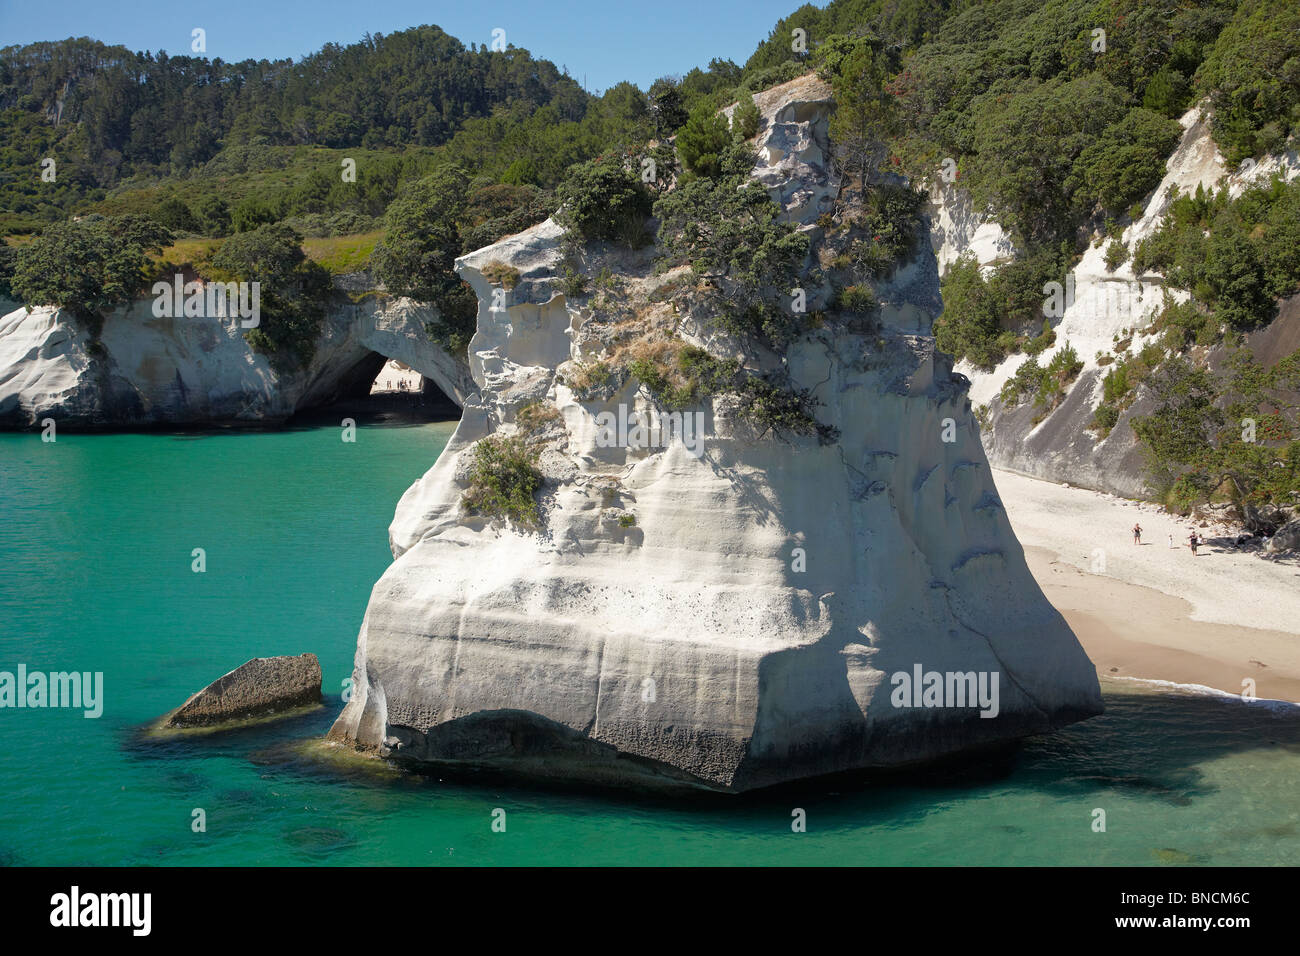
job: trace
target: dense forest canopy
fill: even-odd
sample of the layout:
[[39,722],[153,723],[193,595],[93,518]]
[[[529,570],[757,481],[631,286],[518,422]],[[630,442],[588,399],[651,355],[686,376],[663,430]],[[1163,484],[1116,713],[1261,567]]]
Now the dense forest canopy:
[[[299,61],[225,61],[127,50],[82,38],[0,49],[0,294],[66,306],[89,322],[154,276],[184,266],[212,276],[268,279],[284,285],[254,345],[289,367],[309,353],[332,273],[366,268],[391,291],[427,298],[439,308],[428,334],[459,352],[473,331],[474,299],[452,269],[455,258],[558,213],[570,241],[649,242],[652,211],[664,255],[725,282],[743,309],[715,309],[717,321],[769,345],[803,333],[805,326],[764,295],[760,278],[792,270],[805,248],[774,221],[760,189],[736,190],[747,178],[745,143],[759,127],[751,95],[814,70],[835,87],[830,143],[858,207],[823,217],[837,288],[826,309],[867,322],[876,306],[872,283],[887,275],[913,245],[920,197],[905,184],[934,184],[940,171],[1011,232],[1021,253],[991,271],[961,260],[943,276],[944,313],[934,326],[940,348],[987,368],[1020,351],[1029,356],[1003,393],[1012,403],[1030,396],[1048,415],[1082,362],[1066,347],[1041,368],[1034,359],[1055,341],[1041,313],[1043,282],[1061,280],[1089,243],[1110,239],[1105,262],[1157,269],[1189,297],[1156,317],[1162,340],[1115,361],[1094,426],[1104,436],[1145,381],[1164,403],[1137,431],[1181,504],[1211,493],[1226,470],[1245,493],[1288,494],[1300,473],[1295,411],[1272,431],[1289,444],[1290,478],[1267,477],[1255,446],[1242,450],[1217,438],[1206,395],[1255,397],[1262,372],[1215,384],[1177,365],[1193,349],[1230,344],[1272,319],[1277,300],[1300,289],[1296,249],[1300,183],[1262,185],[1231,201],[1224,191],[1179,198],[1163,228],[1130,251],[1116,240],[1158,183],[1188,107],[1208,102],[1213,137],[1230,165],[1282,150],[1300,127],[1300,5],[1251,0],[834,0],[822,8],[806,4],[778,22],[742,66],[724,58],[641,89],[625,81],[594,97],[553,64],[521,49],[466,45],[432,25],[325,48]],[[637,359],[625,368],[659,395],[742,394],[766,426],[795,432],[816,427],[810,399],[680,348],[675,358]],[[570,255],[563,280],[565,294],[583,295],[593,281]],[[1173,441],[1191,412],[1202,416],[1194,449]],[[713,261],[728,236],[745,252],[723,271]],[[287,268],[265,276],[252,266],[270,254]],[[650,182],[636,174],[647,158],[659,170]],[[619,370],[592,368],[592,388]],[[734,101],[739,104],[730,123],[716,112]]]
[[[347,47],[331,44],[303,60],[225,62],[199,57],[141,53],[83,38],[0,49],[0,139],[4,144],[0,208],[41,221],[134,177],[150,179],[194,173],[224,153],[212,172],[219,173],[253,150],[301,145],[376,149],[442,145],[469,120],[503,110],[521,121],[546,106],[550,122],[577,122],[586,114],[591,98],[555,65],[513,47],[500,52],[463,44],[433,25],[384,36],[375,34]],[[57,159],[55,188],[28,174],[47,156]]]
[[[1091,214],[1122,215],[1151,185],[1152,170],[1174,127],[1167,124],[1196,99],[1211,98],[1218,143],[1232,163],[1276,149],[1296,126],[1300,99],[1300,7],[1247,0],[835,0],[822,9],[806,4],[779,21],[743,66],[721,59],[642,89],[623,82],[594,98],[553,64],[514,47],[499,51],[460,42],[434,25],[370,36],[350,45],[330,44],[302,60],[242,61],[132,51],[83,37],[0,49],[0,235],[30,232],[74,212],[145,213],[171,197],[193,205],[219,192],[229,210],[193,217],[192,232],[224,234],[236,206],[247,200],[242,229],[293,216],[347,212],[374,220],[396,196],[398,182],[426,174],[445,159],[498,182],[555,188],[569,167],[613,148],[673,135],[696,109],[714,108],[818,66],[837,76],[837,91],[889,114],[892,160],[914,176],[951,157],[977,199],[1032,245],[1055,245]],[[364,169],[354,190],[339,189],[339,164],[350,156]],[[864,37],[875,44],[870,65],[845,46]],[[358,224],[346,217],[333,225],[336,234]],[[42,179],[46,159],[54,159],[56,176]]]
[[[778,22],[743,66],[721,59],[642,89],[624,81],[595,98],[552,64],[518,49],[465,45],[433,25],[331,45],[299,61],[243,61],[132,52],[84,38],[0,49],[0,235],[31,234],[70,215],[148,216],[180,237],[220,238],[283,222],[304,238],[353,237],[353,252],[320,256],[339,268],[361,267],[370,251],[390,288],[425,291],[449,307],[458,281],[449,269],[457,254],[546,218],[574,189],[587,164],[614,156],[642,155],[656,140],[664,169],[680,161],[685,178],[715,176],[731,132],[715,111],[736,100],[745,123],[757,126],[750,94],[815,69],[834,84],[837,106],[830,130],[842,171],[865,184],[894,172],[927,183],[946,162],[979,207],[1011,230],[1024,254],[989,276],[960,263],[945,279],[947,311],[935,328],[942,348],[988,367],[1010,353],[1041,349],[1039,305],[1041,285],[1064,274],[1091,233],[1115,233],[1159,180],[1181,129],[1176,119],[1194,101],[1209,99],[1218,143],[1232,162],[1279,148],[1300,122],[1300,8],[1278,9],[1259,0],[835,0],[822,9],[806,4]],[[465,195],[431,212],[428,183],[446,182],[451,168]],[[169,261],[200,266],[214,248],[173,248]],[[595,190],[595,206],[616,201]],[[0,284],[12,270],[0,256]]]

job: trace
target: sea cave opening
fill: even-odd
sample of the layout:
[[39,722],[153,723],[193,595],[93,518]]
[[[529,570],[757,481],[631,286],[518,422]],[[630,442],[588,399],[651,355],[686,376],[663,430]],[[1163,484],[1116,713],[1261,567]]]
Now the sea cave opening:
[[407,424],[456,420],[460,418],[460,406],[431,379],[397,359],[372,351],[336,379],[328,390],[322,390],[294,415],[292,422],[305,424],[352,417],[358,424]]

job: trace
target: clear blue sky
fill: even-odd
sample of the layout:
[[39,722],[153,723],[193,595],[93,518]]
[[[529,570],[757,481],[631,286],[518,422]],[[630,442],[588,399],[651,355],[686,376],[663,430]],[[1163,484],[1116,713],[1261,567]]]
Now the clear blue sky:
[[778,20],[801,5],[800,0],[499,0],[461,0],[457,2],[402,0],[202,0],[184,4],[171,0],[0,0],[0,46],[83,35],[133,49],[189,54],[193,27],[206,29],[207,56],[233,61],[249,58],[299,58],[331,41],[347,45],[367,33],[387,33],[422,24],[436,24],[465,43],[491,43],[493,28],[504,28],[508,42],[565,67],[591,90],[603,90],[626,78],[644,88],[661,75],[684,73],[718,55],[742,64]]

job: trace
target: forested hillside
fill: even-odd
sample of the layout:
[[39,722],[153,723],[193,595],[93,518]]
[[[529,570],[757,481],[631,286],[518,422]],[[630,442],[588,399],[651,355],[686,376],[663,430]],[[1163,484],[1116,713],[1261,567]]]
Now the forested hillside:
[[[547,106],[549,124],[580,121],[591,99],[554,65],[515,48],[496,53],[458,41],[430,25],[387,36],[375,35],[345,47],[331,44],[303,60],[225,62],[200,57],[137,53],[84,38],[0,50],[0,135],[4,142],[0,205],[10,216],[10,229],[22,224],[13,214],[41,219],[129,180],[204,172],[217,175],[247,170],[265,148],[304,145],[374,149],[443,145],[469,120],[503,109],[520,122]],[[47,155],[58,161],[55,189],[28,174]],[[272,152],[270,165],[291,153]]]
[[[82,38],[0,50],[0,293],[73,307],[88,316],[137,292],[151,276],[190,266],[205,275],[287,281],[282,324],[265,328],[259,345],[287,361],[311,339],[312,297],[330,294],[317,272],[367,270],[390,291],[432,301],[441,315],[428,331],[442,344],[462,350],[473,328],[473,298],[451,269],[456,256],[539,222],[560,210],[574,240],[681,243],[683,216],[764,216],[733,205],[745,143],[757,121],[750,95],[813,70],[833,84],[837,107],[829,130],[837,164],[858,204],[823,224],[836,235],[836,306],[871,311],[872,291],[913,241],[919,198],[900,184],[934,182],[940,172],[1011,233],[1020,254],[991,270],[960,260],[943,277],[944,312],[934,328],[940,347],[985,369],[1020,351],[1035,356],[1054,342],[1042,315],[1043,283],[1062,278],[1089,245],[1118,235],[1160,180],[1187,107],[1208,102],[1215,142],[1232,165],[1283,149],[1300,125],[1300,7],[1254,0],[835,0],[822,9],[806,4],[779,22],[743,66],[724,59],[640,88],[623,82],[594,97],[550,63],[517,49],[489,51],[426,26],[322,50],[300,61],[244,62],[133,52]],[[1299,185],[1264,185],[1238,199],[1203,195],[1180,198],[1166,226],[1133,252],[1138,266],[1159,270],[1191,300],[1160,315],[1162,343],[1114,369],[1097,422],[1103,435],[1138,384],[1192,349],[1228,346],[1272,320],[1277,300],[1300,289],[1296,228]],[[1045,369],[1027,361],[1015,391],[1057,402],[1074,365],[1065,352]],[[798,323],[757,299],[745,320],[770,341],[798,331]],[[1181,445],[1158,463],[1168,477],[1198,466]],[[1172,411],[1141,436],[1155,450],[1179,419]],[[750,238],[786,251],[790,241],[764,226]],[[575,257],[568,282],[574,293],[591,284]],[[1211,424],[1200,423],[1198,448],[1218,448]],[[730,123],[716,111],[739,101]]]

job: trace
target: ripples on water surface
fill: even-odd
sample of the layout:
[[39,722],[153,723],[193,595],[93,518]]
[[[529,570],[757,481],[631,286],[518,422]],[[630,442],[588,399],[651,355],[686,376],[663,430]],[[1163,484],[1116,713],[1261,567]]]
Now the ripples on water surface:
[[[399,495],[437,458],[452,425],[361,428],[355,445],[341,443],[338,429],[186,436],[153,435],[65,436],[48,446],[35,435],[0,435],[0,669],[104,671],[106,708],[98,721],[74,711],[0,710],[0,863],[33,864],[1058,864],[1292,864],[1300,859],[1300,712],[1104,681],[1108,714],[1003,755],[919,775],[831,780],[740,798],[675,801],[400,774],[375,763],[335,762],[303,743],[324,732],[338,711],[369,589],[390,560],[386,530]],[[138,729],[248,657],[305,652],[320,656],[329,704],[299,719],[197,740],[157,741]],[[807,810],[808,833],[791,833],[791,809]],[[491,832],[492,809],[507,810],[507,832]],[[195,547],[206,549],[207,573],[190,571]],[[193,809],[207,811],[207,833],[191,832]],[[1091,831],[1095,808],[1106,810],[1107,833]]]

